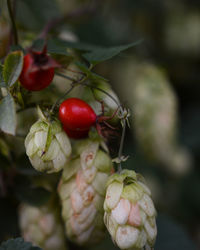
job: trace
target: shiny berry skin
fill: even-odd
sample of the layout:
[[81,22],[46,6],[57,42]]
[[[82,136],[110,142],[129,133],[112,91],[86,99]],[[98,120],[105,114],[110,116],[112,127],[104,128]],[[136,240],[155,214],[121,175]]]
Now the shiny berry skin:
[[[44,69],[40,66],[42,65],[37,65],[37,62],[35,62],[35,58],[32,53],[28,53],[28,54],[24,56],[24,62],[22,71],[19,79],[22,86],[26,89],[32,91],[39,91],[45,88],[52,82],[54,75],[54,68],[52,67]],[[40,52],[36,52],[34,53],[40,55]],[[43,66],[45,63],[44,61]]]
[[84,101],[78,98],[69,98],[62,102],[59,109],[59,118],[63,126],[66,130],[71,130],[75,132],[83,132],[83,134],[87,134],[90,128],[90,127],[95,125],[97,116],[96,115],[92,108]]
[[79,139],[86,138],[88,136],[89,130],[80,131],[78,130],[71,130],[66,127],[63,127],[63,128],[69,137],[73,139]]

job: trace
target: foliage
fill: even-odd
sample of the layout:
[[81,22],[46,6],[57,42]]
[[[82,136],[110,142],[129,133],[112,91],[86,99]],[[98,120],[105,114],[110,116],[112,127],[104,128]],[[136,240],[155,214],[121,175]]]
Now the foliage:
[[[27,157],[24,141],[32,124],[36,122],[37,105],[41,108],[40,118],[51,122],[58,119],[59,104],[68,97],[78,97],[89,103],[100,118],[104,109],[105,115],[96,128],[92,127],[88,137],[99,141],[99,135],[105,139],[101,146],[105,152],[109,152],[115,163],[115,169],[126,168],[142,173],[150,187],[158,214],[158,236],[154,250],[177,249],[193,250],[199,243],[199,214],[200,202],[198,193],[200,180],[199,163],[200,144],[199,59],[199,46],[200,4],[196,1],[177,1],[165,4],[159,0],[151,3],[147,0],[135,1],[130,0],[120,1],[78,1],[48,0],[27,0],[0,2],[0,51],[0,79],[0,219],[1,223],[0,232],[0,250],[7,249],[41,250],[20,238],[5,240],[21,235],[18,223],[18,207],[22,202],[34,207],[48,206],[54,200],[61,216],[60,202],[58,200],[57,187],[62,186],[60,173],[47,174],[35,171]],[[22,71],[24,55],[32,51],[41,52],[45,47],[50,58],[54,59],[60,65],[55,70],[55,75],[52,83],[42,91],[36,92],[27,91],[20,83],[19,78]],[[69,242],[69,249],[117,249],[108,235],[98,246],[77,246]],[[71,140],[73,150],[70,160],[76,158],[78,153],[74,149],[77,141]],[[188,165],[187,171],[181,174],[175,167]],[[48,142],[44,151],[48,150],[51,143],[52,135],[48,130]],[[11,31],[6,40],[3,27],[7,25]],[[167,86],[160,95],[158,85],[162,82]],[[11,19],[13,15],[19,42],[14,38],[15,28]],[[145,68],[155,68],[154,73],[146,73]],[[165,89],[170,89],[172,105],[167,101],[170,93]],[[11,14],[7,7],[7,2],[11,3]],[[126,123],[130,115],[130,129]],[[42,67],[38,61],[33,67]],[[126,135],[123,149],[123,135],[126,131]],[[137,86],[145,87],[140,93]],[[173,132],[169,120],[173,120]],[[145,115],[138,118],[138,112]],[[113,114],[114,119],[107,118]],[[38,152],[39,158],[44,156]],[[178,154],[173,154],[176,148]],[[136,100],[142,100],[139,104]]]

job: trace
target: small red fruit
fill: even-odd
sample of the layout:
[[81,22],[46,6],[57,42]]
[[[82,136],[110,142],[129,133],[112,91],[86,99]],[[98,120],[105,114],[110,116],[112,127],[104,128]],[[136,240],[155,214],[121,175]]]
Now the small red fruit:
[[63,128],[69,137],[75,139],[79,139],[86,138],[88,136],[89,130],[82,131],[76,130],[71,130],[66,127],[63,127]]
[[51,57],[46,54],[46,47],[42,52],[38,52],[32,51],[24,56],[24,63],[23,68],[21,74],[19,78],[21,85],[28,90],[33,91],[37,91],[41,90],[45,88],[52,82],[54,75],[54,68],[59,66]]
[[72,135],[75,135],[77,139],[78,138],[82,138],[87,136],[88,132],[90,129],[90,127],[95,125],[97,116],[93,110],[87,103],[82,100],[78,98],[70,98],[61,103],[59,110],[59,118],[62,123],[65,130],[67,134],[73,138],[76,138]]

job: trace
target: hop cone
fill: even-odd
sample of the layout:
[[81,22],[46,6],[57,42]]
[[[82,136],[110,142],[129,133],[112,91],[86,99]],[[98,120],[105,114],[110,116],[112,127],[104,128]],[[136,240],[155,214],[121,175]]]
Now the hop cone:
[[64,169],[61,181],[58,190],[62,204],[62,216],[65,222],[67,237],[71,240],[80,245],[87,245],[95,243],[103,239],[105,228],[103,221],[103,203],[105,195],[105,186],[112,167],[112,163],[110,158],[106,153],[99,149],[99,142],[85,140],[77,146],[78,157],[71,161],[68,166]]
[[109,179],[107,185],[107,190],[104,205],[105,214],[104,215],[104,221],[107,228],[112,237],[113,241],[117,244],[120,249],[131,249],[129,250],[143,249],[144,245],[148,249],[153,246],[156,238],[157,232],[155,217],[156,213],[151,197],[150,191],[146,185],[141,181],[144,179],[133,171],[129,170],[124,170],[119,174],[117,173],[112,175]]
[[58,212],[52,207],[45,206],[39,207],[35,207],[28,205],[24,204],[20,206],[19,213],[19,220],[21,232],[25,240],[31,242],[35,245],[40,246],[44,250],[66,250],[65,242],[65,238],[63,229]]
[[176,96],[166,76],[159,68],[152,64],[147,62],[140,63],[131,60],[124,64],[123,69],[121,66],[114,77],[118,85],[118,89],[125,99],[128,99],[130,107],[133,109],[133,118],[132,123],[136,138],[137,141],[141,149],[147,158],[154,163],[159,164],[165,167],[174,174],[184,174],[191,168],[192,164],[191,156],[188,151],[179,144],[177,136],[177,122],[178,124],[177,100]]
[[28,135],[25,140],[25,144],[26,152],[34,168],[39,171],[43,171],[49,173],[57,172],[61,170],[64,166],[71,153],[71,145],[69,140],[66,134],[62,129],[61,124],[57,121],[52,121],[51,123],[46,120],[39,120],[33,124]]
[[186,172],[190,166],[190,158],[187,152],[178,144],[177,137],[177,99],[164,74],[152,65],[145,64],[135,72],[135,83],[133,86],[134,119],[133,123],[137,139],[141,147],[149,158],[168,167],[169,170],[179,174]]

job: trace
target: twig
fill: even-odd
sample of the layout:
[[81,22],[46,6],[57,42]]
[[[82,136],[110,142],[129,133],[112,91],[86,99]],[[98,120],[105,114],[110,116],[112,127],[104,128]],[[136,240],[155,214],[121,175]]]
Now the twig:
[[122,134],[121,136],[120,145],[118,153],[118,157],[120,161],[118,165],[118,172],[121,172],[122,169],[121,162],[122,153],[123,149],[125,136],[126,128],[126,122],[123,117],[122,124]]
[[[50,113],[52,114],[54,111],[56,107],[57,105],[58,107],[58,105],[63,98],[64,100],[65,96],[67,96],[73,89],[73,88],[81,84],[86,80],[87,80],[88,76],[85,76],[81,77],[81,78],[77,80],[73,79],[72,80],[71,86],[66,93],[63,93],[65,94],[61,96],[54,104],[51,109]],[[60,76],[64,78],[69,79],[68,76],[66,76],[60,73],[56,73]]]
[[55,18],[51,20],[46,24],[41,33],[39,36],[39,38],[41,38],[45,39],[48,33],[57,26],[61,24],[62,22],[71,20],[72,19],[77,19],[78,17],[85,16],[95,13],[95,12],[98,8],[100,1],[98,0],[93,0],[94,4],[92,6],[91,2],[85,6],[81,7],[80,8],[73,11],[72,12],[65,15],[61,17]]
[[15,45],[18,45],[18,35],[16,26],[13,12],[11,4],[11,0],[7,0],[7,4],[8,10],[12,25],[12,27],[14,35],[14,41]]
[[72,81],[72,82],[77,80],[75,80],[75,79],[65,75],[61,73],[57,73],[55,74],[61,77],[65,78]]

